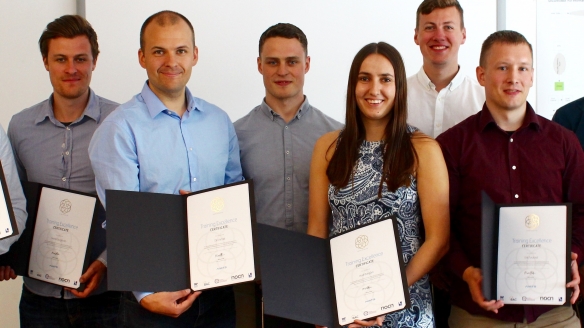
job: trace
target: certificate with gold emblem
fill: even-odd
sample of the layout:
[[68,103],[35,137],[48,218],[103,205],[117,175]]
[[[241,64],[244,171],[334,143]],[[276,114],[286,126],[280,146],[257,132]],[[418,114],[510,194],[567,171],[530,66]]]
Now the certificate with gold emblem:
[[[491,237],[483,235],[483,247],[490,247],[494,250],[490,257],[493,265],[489,268],[486,275],[488,299],[500,300],[507,304],[540,305],[562,305],[570,298],[565,285],[571,280],[570,261],[571,204],[501,204],[495,205],[491,202],[494,216],[489,217],[483,217],[483,220],[497,221]],[[490,245],[484,245],[490,241]]]
[[252,218],[249,206],[250,202],[249,184],[243,183],[194,194],[187,196],[187,215],[189,254],[189,259],[191,290],[201,290],[255,280],[255,266],[252,227]]
[[254,241],[255,217],[253,184],[250,180],[235,183],[202,190],[184,195],[164,194],[115,190],[106,190],[108,222],[107,229],[108,255],[108,289],[126,291],[173,291],[189,288],[193,290],[204,290],[256,280],[258,270]]
[[49,188],[43,188],[40,197],[33,236],[28,276],[43,281],[76,289],[80,287],[79,277],[84,273],[87,249],[92,225],[92,221],[97,200],[95,197],[78,194],[67,191]]
[[0,257],[0,265],[10,266],[18,275],[36,279],[45,282],[83,291],[86,286],[78,281],[91,262],[97,259],[105,248],[105,212],[96,195],[30,182],[22,182],[24,193],[27,199],[27,207],[28,217],[25,230],[21,234],[18,240],[10,248],[8,252]]
[[361,320],[404,309],[410,306],[410,300],[401,249],[399,235],[395,219],[389,218],[334,237],[330,241],[331,254],[338,320],[341,325],[345,325],[357,320]]

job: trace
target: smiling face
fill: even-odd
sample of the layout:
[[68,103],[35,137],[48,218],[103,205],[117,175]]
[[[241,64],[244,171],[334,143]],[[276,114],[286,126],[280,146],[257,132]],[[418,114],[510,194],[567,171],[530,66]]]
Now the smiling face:
[[49,74],[51,83],[54,90],[54,96],[69,99],[76,99],[80,97],[86,97],[88,93],[92,72],[95,68],[96,62],[92,55],[90,42],[87,37],[85,35],[72,38],[59,37],[49,41],[48,52],[47,57],[43,58],[44,65]]
[[512,44],[499,42],[492,45],[486,54],[485,59],[484,67],[477,67],[477,78],[480,84],[485,87],[486,101],[489,110],[494,111],[502,111],[525,110],[526,104],[526,100],[529,90],[533,84],[533,68],[532,55],[529,47],[526,43]]
[[139,61],[141,66],[146,69],[149,81],[148,81],[150,89],[160,98],[173,98],[183,94],[187,83],[190,78],[193,66],[196,65],[198,58],[198,49],[193,43],[193,39],[192,32],[187,24],[183,20],[179,20],[174,24],[165,24],[162,26],[156,22],[152,22],[145,28],[143,49],[139,49]]
[[460,45],[465,43],[466,35],[466,31],[461,25],[461,17],[456,7],[439,8],[434,10],[428,15],[420,15],[419,20],[419,24],[416,29],[414,39],[416,44],[419,45],[424,61],[424,65],[444,66],[453,65],[458,65],[458,53]]
[[307,56],[302,45],[298,39],[294,38],[273,37],[267,39],[263,45],[261,53],[257,60],[258,70],[262,75],[266,92],[266,103],[295,101],[301,103],[304,101],[303,87],[304,83],[304,77],[310,67],[310,57]]
[[374,53],[365,58],[359,70],[358,79],[355,90],[355,94],[357,105],[360,111],[360,116],[364,123],[368,121],[381,121],[386,125],[389,121],[389,112],[393,109],[396,91],[394,68],[388,59],[380,54]]

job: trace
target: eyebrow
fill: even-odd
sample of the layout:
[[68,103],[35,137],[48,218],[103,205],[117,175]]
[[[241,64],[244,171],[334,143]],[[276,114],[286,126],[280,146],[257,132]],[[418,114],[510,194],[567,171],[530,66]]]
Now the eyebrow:
[[[383,74],[379,74],[378,76],[387,77],[395,77],[392,74],[388,73],[381,73]],[[374,75],[368,72],[359,72],[359,75]]]
[[[87,57],[91,54],[87,53],[78,53],[80,54],[75,54],[72,56],[73,58],[82,57]],[[69,56],[65,54],[61,54],[57,53],[52,55],[53,58],[62,57],[69,57]]]
[[[441,25],[454,24],[456,23],[453,21],[444,21],[446,22],[442,22]],[[428,25],[439,25],[435,22],[426,22],[423,24]]]
[[[302,57],[296,56],[289,56],[291,57],[287,57],[283,58],[286,60],[295,59],[299,59]],[[282,58],[278,57],[273,57],[267,56],[269,57],[265,57],[265,59],[270,60],[279,60]]]
[[[154,50],[168,50],[168,48],[166,48],[159,46],[154,46],[149,49]],[[178,46],[173,49],[186,49],[184,48],[188,49],[190,47],[187,45],[180,45],[182,46]]]
[[[495,63],[497,64],[495,65],[513,65],[513,64],[506,61],[500,61]],[[518,65],[525,66],[532,66],[533,64],[529,62],[521,61],[523,62],[519,62]]]

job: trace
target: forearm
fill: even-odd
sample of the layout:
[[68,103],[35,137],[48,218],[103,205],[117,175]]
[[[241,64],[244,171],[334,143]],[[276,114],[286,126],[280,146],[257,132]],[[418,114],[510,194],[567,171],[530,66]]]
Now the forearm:
[[408,287],[412,285],[430,271],[448,251],[449,247],[448,238],[435,238],[431,240],[427,240],[423,243],[418,251],[409,262],[406,268],[406,275],[408,283]]

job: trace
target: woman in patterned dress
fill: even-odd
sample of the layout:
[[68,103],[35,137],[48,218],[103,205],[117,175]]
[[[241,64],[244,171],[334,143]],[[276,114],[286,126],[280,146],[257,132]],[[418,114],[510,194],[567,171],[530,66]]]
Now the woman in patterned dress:
[[[309,191],[310,195],[308,233],[322,238],[326,238],[377,220],[387,214],[394,215],[397,219],[412,307],[365,321],[356,321],[348,327],[357,327],[378,325],[384,327],[434,327],[430,288],[427,274],[447,251],[449,243],[449,215],[448,174],[439,145],[432,139],[407,124],[407,90],[404,64],[398,51],[389,44],[381,42],[367,45],[358,52],[352,63],[348,82],[345,129],[323,135],[315,145],[311,166]],[[328,217],[332,211],[333,222],[329,229]]]

